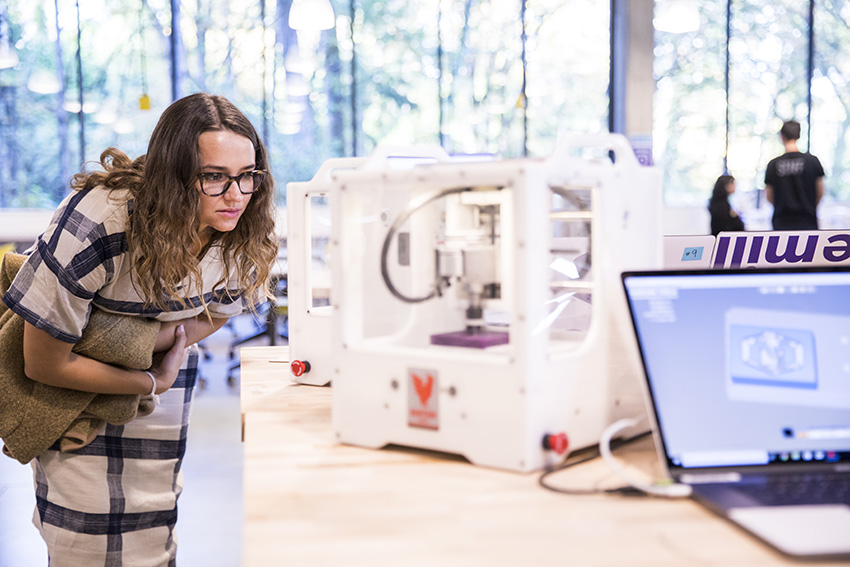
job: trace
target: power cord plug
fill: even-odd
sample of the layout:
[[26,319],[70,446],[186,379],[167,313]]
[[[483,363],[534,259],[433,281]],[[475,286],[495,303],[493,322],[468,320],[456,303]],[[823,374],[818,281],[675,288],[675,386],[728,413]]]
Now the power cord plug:
[[626,418],[613,423],[604,430],[600,438],[599,449],[601,455],[608,466],[619,478],[635,489],[650,495],[673,498],[689,497],[693,491],[689,485],[676,483],[663,485],[659,484],[652,484],[638,481],[632,478],[611,452],[611,441],[614,436],[621,431],[638,424],[643,420],[640,418]]

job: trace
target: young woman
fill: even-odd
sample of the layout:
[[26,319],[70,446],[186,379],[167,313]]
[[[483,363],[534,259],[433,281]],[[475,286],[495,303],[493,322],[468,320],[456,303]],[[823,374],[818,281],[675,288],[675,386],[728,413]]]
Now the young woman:
[[[90,444],[79,451],[64,453],[56,445],[33,461],[37,504],[34,521],[47,545],[51,566],[162,566],[175,565],[177,500],[182,488],[181,461],[184,454],[190,404],[197,371],[197,354],[185,348],[201,340],[267,295],[269,272],[275,258],[273,184],[264,147],[248,119],[224,97],[196,93],[172,104],[162,115],[150,138],[147,154],[132,161],[116,148],[107,149],[100,158],[103,171],[78,173],[72,182],[73,192],[61,203],[48,228],[27,253],[29,257],[4,298],[6,305],[25,319],[24,348],[26,376],[50,385],[96,393],[158,395],[161,400],[152,413],[122,426],[109,426]],[[162,322],[154,350],[156,364],[148,371],[132,371],[80,356],[70,350],[81,334],[92,305],[109,312],[156,319]]]
[[745,230],[744,222],[732,208],[728,200],[730,195],[735,192],[736,185],[734,177],[730,175],[720,175],[716,181],[708,207],[710,214],[710,219],[711,233],[716,236],[719,232],[726,231],[741,231]]

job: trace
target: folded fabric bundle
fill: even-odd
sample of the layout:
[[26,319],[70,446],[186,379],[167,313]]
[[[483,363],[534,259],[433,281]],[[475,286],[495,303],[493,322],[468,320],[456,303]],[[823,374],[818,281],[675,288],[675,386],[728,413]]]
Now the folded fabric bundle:
[[[3,452],[22,463],[26,464],[58,441],[63,452],[79,449],[92,441],[105,423],[120,425],[153,411],[153,401],[148,397],[133,395],[96,394],[52,386],[29,379],[24,372],[23,343],[24,320],[0,302],[0,412],[0,438],[4,443]],[[160,323],[156,320],[112,314],[93,308],[81,338],[73,347],[73,352],[106,363],[131,369],[144,370],[152,365],[153,350]],[[27,257],[22,254],[6,253],[0,264],[0,299],[4,294]]]

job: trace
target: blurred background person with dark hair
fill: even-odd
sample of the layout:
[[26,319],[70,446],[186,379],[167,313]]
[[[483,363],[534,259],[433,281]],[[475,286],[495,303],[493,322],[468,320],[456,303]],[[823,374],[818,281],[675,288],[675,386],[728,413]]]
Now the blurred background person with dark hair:
[[800,137],[801,127],[797,121],[786,121],[780,132],[780,137],[786,152],[769,162],[765,173],[765,192],[767,200],[775,206],[772,220],[774,230],[818,230],[817,206],[824,193],[823,177],[826,173],[817,157],[809,153],[802,153],[798,150],[797,141]]
[[712,235],[716,236],[718,233],[726,231],[741,231],[745,230],[744,222],[732,207],[729,202],[729,196],[735,192],[736,186],[734,177],[730,175],[722,175],[716,180],[711,198],[710,198],[708,207],[711,219],[710,223]]

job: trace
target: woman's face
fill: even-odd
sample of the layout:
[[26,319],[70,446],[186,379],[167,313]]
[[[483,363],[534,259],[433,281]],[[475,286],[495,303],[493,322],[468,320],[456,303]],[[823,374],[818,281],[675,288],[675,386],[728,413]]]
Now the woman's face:
[[[220,131],[208,131],[201,134],[198,141],[201,159],[201,173],[220,173],[233,177],[255,169],[255,149],[251,141],[245,137],[227,130]],[[199,181],[196,181],[196,188],[199,194],[200,224],[199,232],[204,243],[208,242],[210,228],[222,232],[227,232],[235,229],[251,198],[251,194],[243,194],[235,181],[231,183],[224,194],[213,197],[204,194]]]
[[727,193],[728,194],[730,195],[734,193],[736,189],[735,181],[733,180],[729,182],[728,182],[726,187]]

